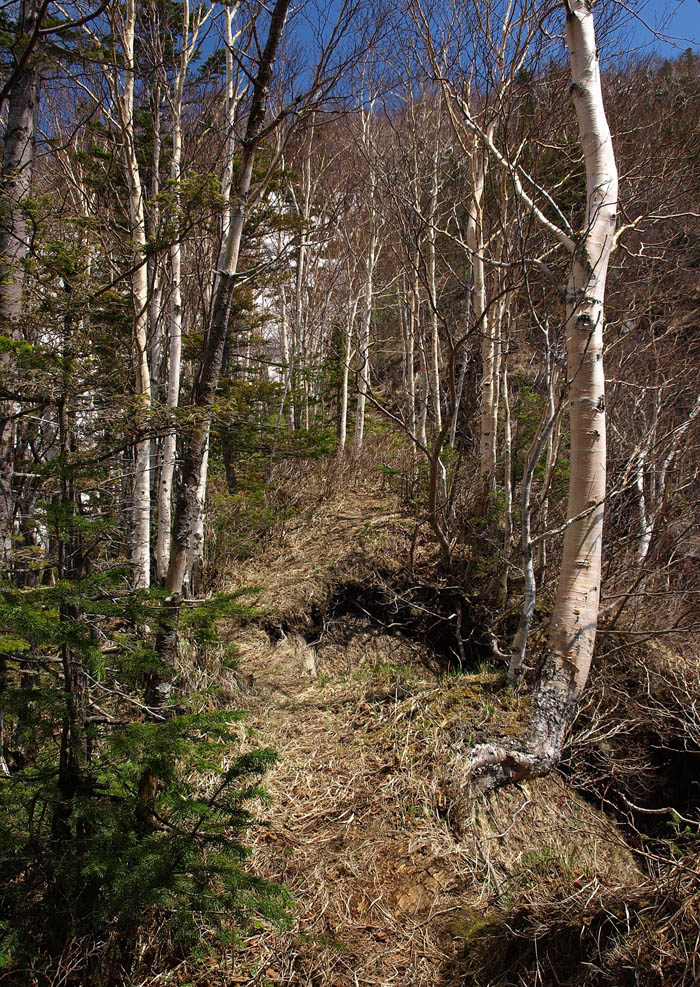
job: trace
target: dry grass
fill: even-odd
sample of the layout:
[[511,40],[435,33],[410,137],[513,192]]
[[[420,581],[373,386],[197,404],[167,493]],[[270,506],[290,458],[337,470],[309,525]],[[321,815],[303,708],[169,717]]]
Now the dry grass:
[[404,557],[412,523],[384,493],[350,489],[286,524],[234,577],[235,584],[263,584],[258,600],[264,616],[234,633],[240,656],[241,704],[248,709],[245,744],[275,747],[280,761],[265,783],[272,803],[260,813],[265,823],[254,835],[252,866],[260,873],[288,885],[295,899],[294,917],[289,929],[260,927],[196,976],[191,969],[172,976],[172,983],[261,985],[278,983],[320,987],[469,984],[461,965],[464,947],[488,916],[546,884],[554,867],[560,886],[635,884],[641,879],[614,826],[555,778],[497,794],[471,808],[457,829],[455,808],[465,796],[460,784],[460,761],[472,743],[491,735],[518,733],[526,710],[525,701],[506,692],[493,671],[437,678],[427,647],[387,633],[356,613],[317,624],[337,582],[370,580],[376,570],[389,571]]
[[[466,779],[467,752],[478,742],[520,735],[527,713],[527,699],[505,690],[502,675],[487,666],[474,674],[439,676],[430,636],[418,635],[423,644],[392,632],[361,609],[336,608],[339,588],[402,585],[415,523],[370,463],[362,476],[337,463],[324,470],[304,466],[276,479],[284,501],[296,511],[266,535],[255,556],[232,569],[228,588],[259,586],[252,601],[261,613],[232,632],[240,663],[233,682],[214,651],[188,673],[191,686],[221,681],[232,705],[249,710],[240,732],[242,747],[275,747],[280,760],[265,782],[271,798],[252,834],[252,868],[288,886],[294,898],[293,918],[286,929],[265,924],[241,934],[230,948],[141,981],[139,987],[170,983],[203,987],[290,985],[296,987],[505,987],[609,985],[615,987],[686,987],[697,983],[700,916],[696,860],[689,852],[674,865],[644,852],[632,854],[616,824],[557,775],[473,801]],[[621,792],[639,799],[639,787],[656,776],[643,763],[642,727],[653,720],[661,742],[679,745],[697,704],[696,680],[665,659],[646,675],[647,687],[633,701],[626,676],[609,667],[592,692],[574,750],[599,807],[612,798],[606,750],[625,770]],[[432,545],[422,542],[424,570]],[[627,722],[642,726],[627,737]]]
[[257,968],[245,982],[330,985],[459,983],[449,974],[460,948],[464,907],[489,909],[494,897],[530,870],[529,854],[540,854],[547,860],[561,856],[588,876],[637,874],[610,823],[556,781],[540,782],[533,789],[501,793],[475,809],[469,829],[457,834],[451,824],[448,756],[454,735],[471,722],[474,728],[514,717],[513,702],[500,705],[473,675],[438,683],[416,660],[415,649],[391,639],[391,664],[386,641],[358,628],[345,628],[354,633],[351,645],[359,664],[329,681],[322,656],[316,682],[307,681],[302,651],[284,641],[256,665],[254,690],[246,697],[254,733],[249,742],[274,745],[281,759],[267,786],[273,799],[272,824],[256,840],[253,863],[260,872],[290,886],[296,902],[295,921],[288,932],[271,930],[250,938],[238,961],[253,957]]
[[399,559],[405,559],[414,521],[400,511],[396,496],[360,489],[347,489],[341,499],[321,501],[274,528],[254,557],[236,568],[230,575],[230,588],[241,586],[259,586],[261,591],[249,600],[263,610],[268,620],[287,624],[297,630],[308,628],[315,611],[324,611],[335,583],[367,578],[374,569],[395,568]]

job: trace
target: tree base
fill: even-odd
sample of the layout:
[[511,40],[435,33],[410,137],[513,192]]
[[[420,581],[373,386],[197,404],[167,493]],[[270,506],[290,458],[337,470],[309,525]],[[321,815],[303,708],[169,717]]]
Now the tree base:
[[509,784],[514,784],[547,774],[555,765],[557,759],[550,754],[538,754],[491,744],[482,744],[472,749],[468,773],[468,778],[473,795],[482,795]]

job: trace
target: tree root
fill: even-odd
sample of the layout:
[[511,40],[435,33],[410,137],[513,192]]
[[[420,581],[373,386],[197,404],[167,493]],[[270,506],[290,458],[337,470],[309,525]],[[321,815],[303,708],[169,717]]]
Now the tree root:
[[547,774],[555,765],[556,757],[549,753],[530,753],[523,750],[513,749],[493,744],[482,744],[472,749],[468,771],[468,778],[473,794],[482,795],[509,784],[514,784]]
[[526,749],[526,744],[521,740],[523,747],[519,748],[493,743],[479,744],[467,754],[457,754],[448,767],[445,787],[449,808],[448,815],[450,826],[458,837],[463,838],[471,832],[477,802],[505,786],[523,783],[548,774],[558,761],[556,754],[535,753]]

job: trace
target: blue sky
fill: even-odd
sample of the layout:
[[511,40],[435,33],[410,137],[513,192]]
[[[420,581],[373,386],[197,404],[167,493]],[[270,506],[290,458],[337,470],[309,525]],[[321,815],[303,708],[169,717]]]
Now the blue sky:
[[635,42],[641,45],[650,45],[661,54],[670,56],[691,47],[697,51],[700,47],[700,0],[681,0],[674,2],[667,0],[649,0],[640,15],[650,27],[663,33],[668,39],[664,41],[655,40],[648,30],[638,20],[631,28]]
[[[614,62],[620,58],[657,54],[669,58],[676,57],[689,47],[700,54],[700,0],[614,0],[601,1],[600,5],[606,13],[612,13],[611,6],[616,7],[614,21],[616,28],[613,34],[605,36],[601,49],[604,62]],[[342,0],[306,0],[306,4],[292,4],[299,7],[302,16],[295,18],[295,29],[298,38],[304,42],[313,44],[319,24],[340,10]],[[222,41],[215,29],[203,44],[203,57],[208,56]],[[563,23],[563,4],[561,4],[560,17],[560,54],[564,54]],[[305,25],[305,21],[313,22],[316,17],[315,29]],[[620,23],[620,13],[624,24]]]

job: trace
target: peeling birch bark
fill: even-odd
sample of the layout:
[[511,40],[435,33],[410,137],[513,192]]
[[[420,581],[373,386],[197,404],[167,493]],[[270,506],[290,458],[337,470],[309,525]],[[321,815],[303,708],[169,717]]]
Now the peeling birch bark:
[[567,517],[574,520],[566,529],[557,595],[549,638],[549,650],[553,664],[550,687],[540,686],[541,700],[545,707],[548,692],[553,692],[563,715],[569,705],[576,704],[588,676],[594,647],[600,596],[601,555],[606,475],[605,381],[603,367],[603,341],[605,284],[616,221],[618,180],[611,138],[604,110],[592,10],[584,0],[570,0],[567,9],[567,37],[572,73],[572,90],[586,167],[587,204],[584,230],[575,250],[567,292],[566,315],[567,366],[571,444],[571,463]]
[[566,0],[566,32],[572,75],[571,87],[585,162],[587,203],[584,229],[575,242],[566,299],[567,366],[571,444],[569,493],[562,561],[547,650],[533,695],[531,720],[520,751],[486,744],[474,750],[470,774],[479,790],[547,771],[557,762],[588,676],[595,642],[600,599],[601,555],[606,477],[605,384],[603,368],[603,338],[605,285],[616,220],[618,180],[612,142],[604,110],[592,9],[587,0]]

